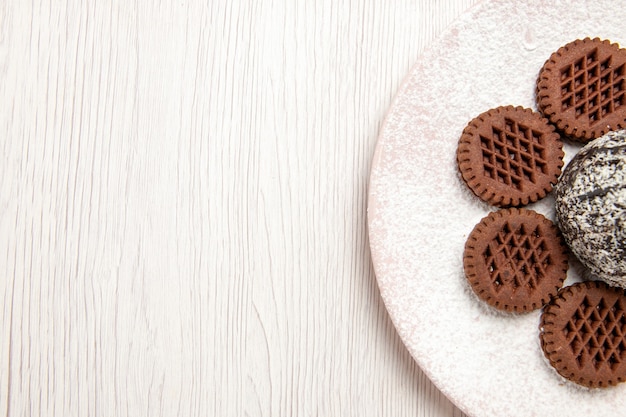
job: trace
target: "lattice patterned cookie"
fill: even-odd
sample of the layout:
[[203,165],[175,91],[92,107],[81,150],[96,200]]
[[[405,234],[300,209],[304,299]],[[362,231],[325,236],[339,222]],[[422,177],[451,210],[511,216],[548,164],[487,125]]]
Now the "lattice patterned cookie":
[[469,122],[461,135],[457,150],[457,161],[462,177],[471,190],[481,199],[495,206],[505,207],[526,205],[542,198],[551,191],[559,176],[563,162],[562,144],[560,137],[546,119],[536,112],[521,107],[503,106],[484,112]]
[[624,290],[609,286],[602,281],[587,281],[563,288],[544,310],[541,317],[540,338],[543,351],[550,363],[560,375],[580,385],[595,388],[615,385],[626,380],[626,294]]
[[566,135],[585,142],[603,135],[609,131],[626,127],[626,50],[622,49],[606,40],[585,38],[581,40],[576,40],[560,48],[550,56],[539,73],[536,97],[539,110]]
[[557,229],[553,223],[540,214],[526,209],[504,209],[489,214],[478,223],[466,241],[463,260],[466,277],[477,296],[492,306],[501,310],[512,312],[525,312],[540,308],[555,295],[565,279],[568,265],[564,244]]

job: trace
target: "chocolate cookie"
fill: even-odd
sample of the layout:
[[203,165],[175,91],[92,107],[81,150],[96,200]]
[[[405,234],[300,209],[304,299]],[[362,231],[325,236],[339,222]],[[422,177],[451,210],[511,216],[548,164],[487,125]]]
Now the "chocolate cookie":
[[586,38],[582,40],[576,40],[560,48],[550,56],[539,73],[536,98],[540,111],[566,135],[574,139],[585,142],[603,135],[609,131],[626,127],[626,50],[622,49],[606,40]]
[[608,286],[605,282],[595,281],[587,281],[563,288],[553,300],[545,308],[541,316],[540,333],[541,346],[547,359],[560,375],[580,385],[596,388],[615,385],[626,379],[626,296],[625,290]]
[[512,312],[527,312],[541,307],[555,295],[565,279],[568,266],[565,247],[557,228],[553,223],[540,214],[526,209],[503,209],[489,214],[476,225],[466,241],[463,260],[465,275],[473,290],[478,297],[497,309]]
[[560,137],[546,119],[539,114],[523,107],[504,106],[492,109],[481,114],[468,123],[461,136],[457,150],[457,163],[463,179],[472,191],[481,199],[495,206],[504,207],[525,205],[537,201],[545,196],[556,182],[563,166],[563,152]]
[[615,131],[607,134],[589,143],[578,152],[565,168],[561,177],[555,188],[555,203],[557,221],[566,242],[578,259],[598,277],[610,284],[626,288],[626,131]]

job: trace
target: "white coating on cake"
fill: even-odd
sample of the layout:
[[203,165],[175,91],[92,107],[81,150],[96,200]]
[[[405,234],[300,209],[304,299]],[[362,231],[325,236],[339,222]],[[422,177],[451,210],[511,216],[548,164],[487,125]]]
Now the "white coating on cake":
[[578,258],[594,275],[610,284],[626,287],[626,129],[609,133],[589,143],[581,149],[566,167],[555,189],[557,221],[567,243]]

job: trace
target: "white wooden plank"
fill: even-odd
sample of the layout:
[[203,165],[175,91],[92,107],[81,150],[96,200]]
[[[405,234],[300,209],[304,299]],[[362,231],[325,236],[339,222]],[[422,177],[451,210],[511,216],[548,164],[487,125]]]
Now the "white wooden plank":
[[210,415],[339,415],[462,416],[416,367],[399,339],[381,301],[371,266],[365,220],[367,180],[378,129],[401,81],[422,50],[457,15],[476,0],[445,2],[430,0],[317,2],[245,1],[26,2],[15,0],[0,3],[0,250],[0,322],[0,414],[65,416]]

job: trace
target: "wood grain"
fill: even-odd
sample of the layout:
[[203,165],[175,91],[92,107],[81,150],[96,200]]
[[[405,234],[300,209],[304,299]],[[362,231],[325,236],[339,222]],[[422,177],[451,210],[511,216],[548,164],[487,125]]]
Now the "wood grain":
[[369,254],[366,223],[367,180],[378,130],[399,84],[426,45],[475,0],[321,1],[84,1],[51,2],[8,0],[0,2],[0,318],[0,416],[222,416],[329,415],[463,416],[421,373],[397,336],[378,292]]

